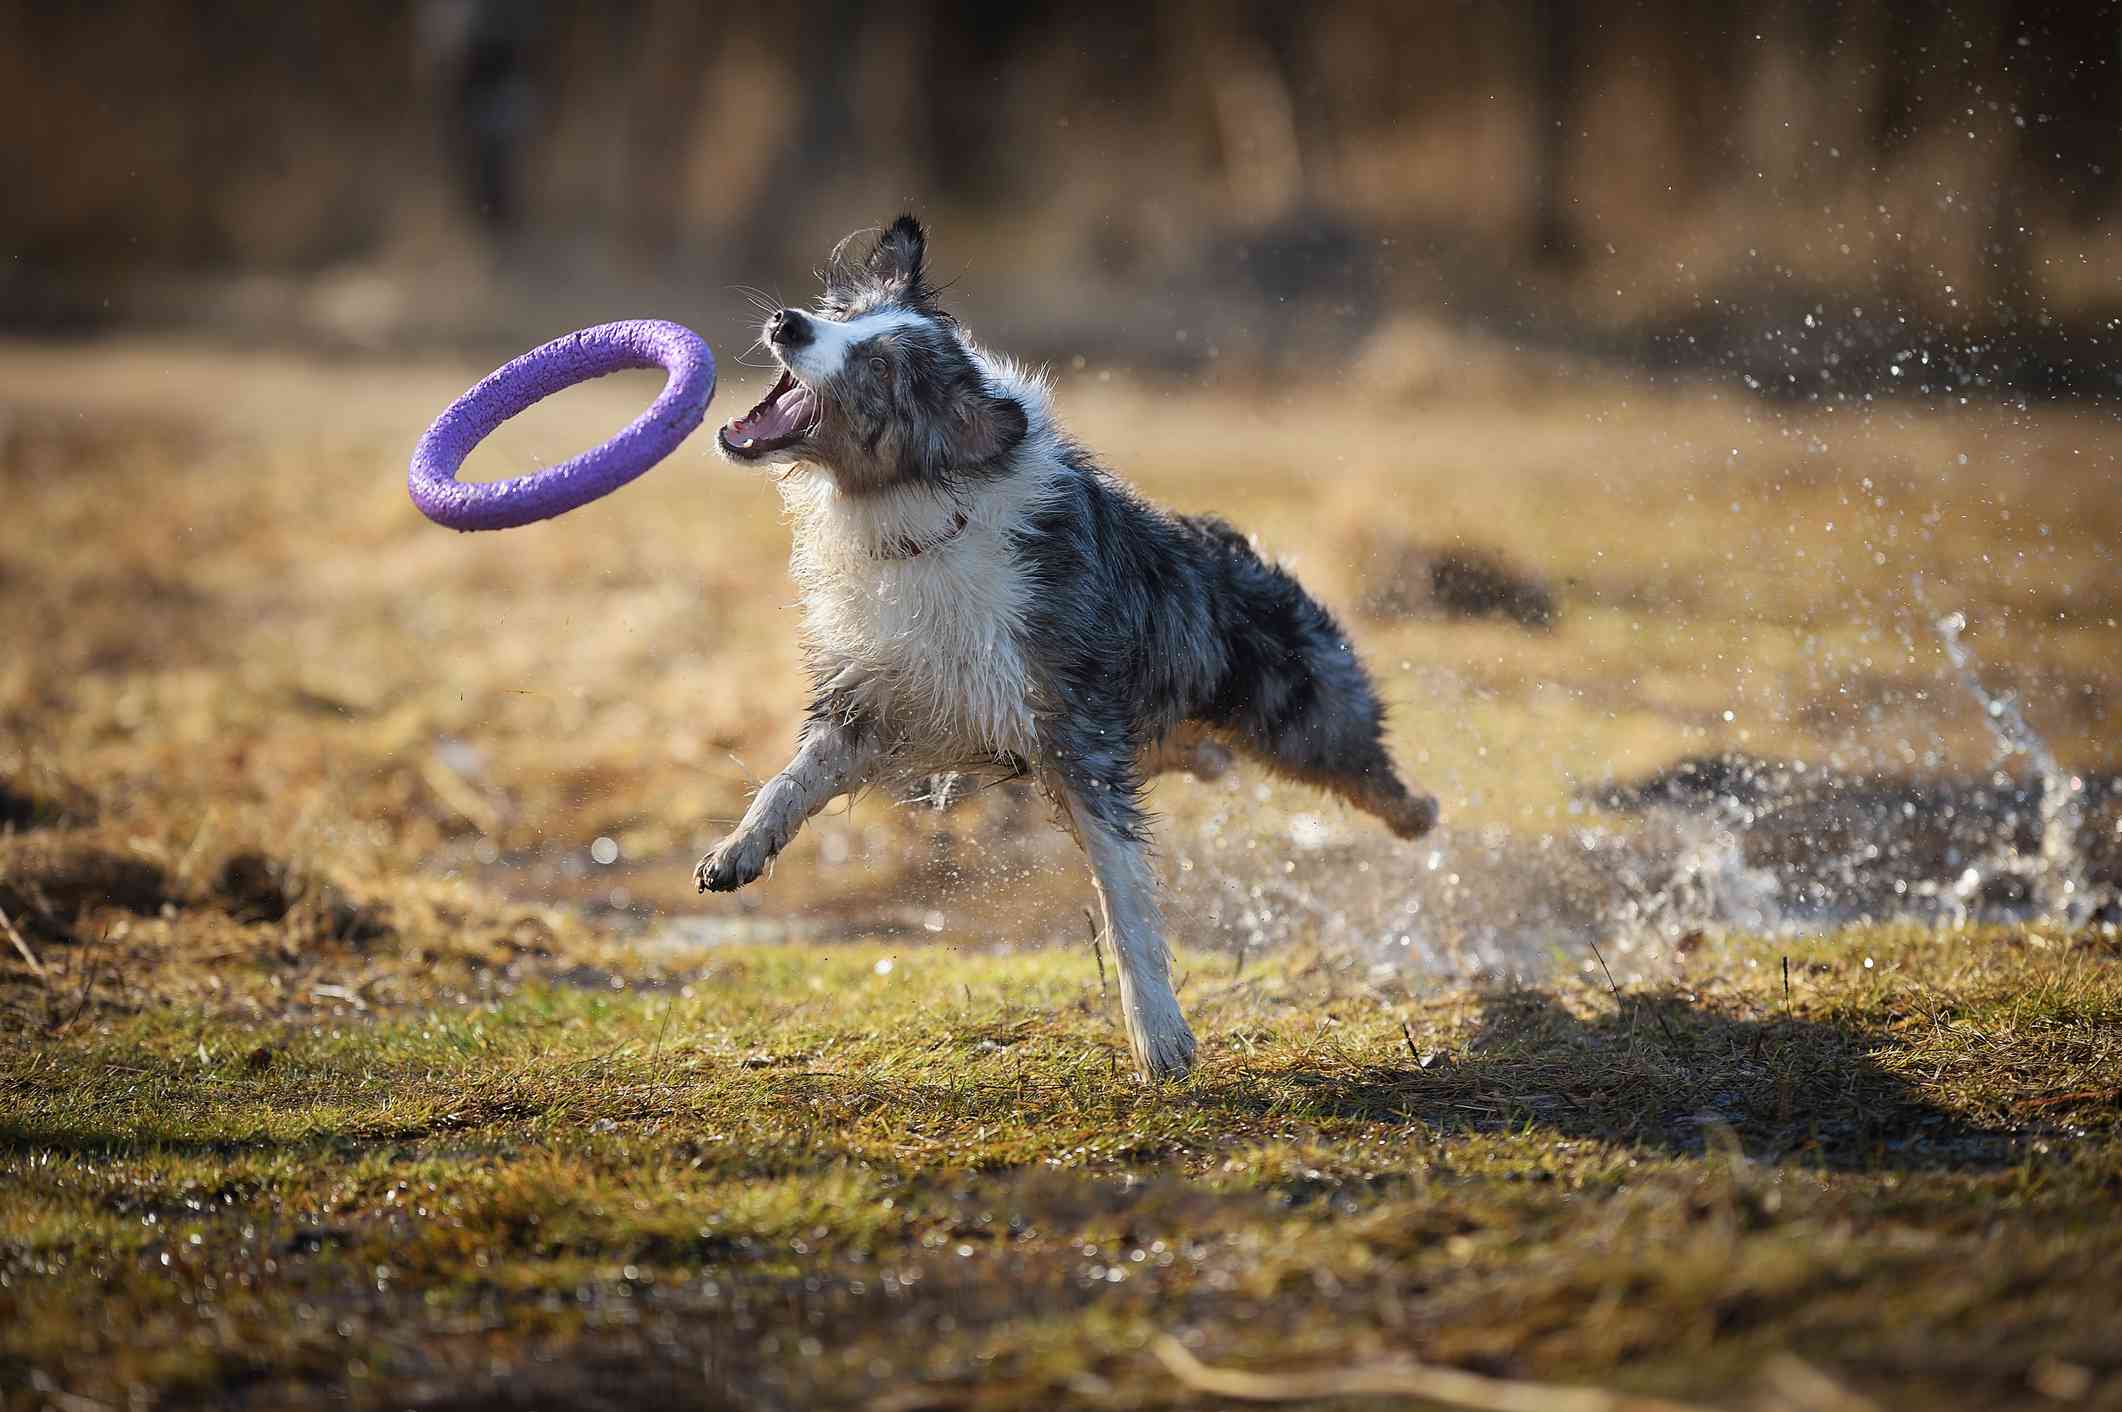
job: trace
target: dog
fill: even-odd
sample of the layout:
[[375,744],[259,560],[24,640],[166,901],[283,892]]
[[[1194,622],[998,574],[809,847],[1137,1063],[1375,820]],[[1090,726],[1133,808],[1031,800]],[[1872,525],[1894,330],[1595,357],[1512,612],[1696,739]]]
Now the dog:
[[1174,995],[1142,794],[1151,775],[1176,768],[1212,776],[1236,754],[1344,799],[1411,840],[1436,824],[1437,801],[1402,782],[1382,741],[1383,709],[1373,683],[1331,614],[1223,520],[1168,512],[1137,495],[1060,426],[1045,377],[979,346],[941,306],[926,273],[926,233],[912,215],[841,241],[820,273],[824,296],[813,309],[780,308],[759,331],[779,375],[765,399],[718,431],[720,453],[740,465],[774,467],[792,522],[811,695],[794,759],[757,792],[741,822],[695,869],[700,890],[731,891],[756,880],[808,819],[837,796],[940,779],[1035,779],[1087,857],[1118,966],[1126,1038],[1143,1081],[1180,1077],[1192,1067],[1196,1043]]

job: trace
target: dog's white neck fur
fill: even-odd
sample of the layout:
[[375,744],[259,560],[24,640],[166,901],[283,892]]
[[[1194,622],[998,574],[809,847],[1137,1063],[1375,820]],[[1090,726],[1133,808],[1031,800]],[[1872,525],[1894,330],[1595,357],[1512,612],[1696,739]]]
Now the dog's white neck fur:
[[[807,638],[837,685],[927,749],[1030,757],[1036,752],[1028,675],[1018,636],[1028,598],[1010,533],[1066,473],[1046,385],[1021,367],[968,346],[992,388],[1023,406],[1029,431],[1004,472],[952,490],[915,486],[859,495],[846,494],[818,467],[799,465],[779,482],[794,523],[793,574],[801,592]],[[910,543],[928,546],[919,555],[887,557],[893,548]],[[951,532],[961,512],[966,527]]]

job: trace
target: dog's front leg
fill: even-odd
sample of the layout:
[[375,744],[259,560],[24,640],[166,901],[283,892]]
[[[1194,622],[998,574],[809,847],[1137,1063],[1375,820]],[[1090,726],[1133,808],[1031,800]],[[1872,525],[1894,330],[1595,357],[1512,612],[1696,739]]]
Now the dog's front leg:
[[881,751],[875,732],[862,722],[815,714],[805,727],[795,758],[757,793],[738,827],[699,862],[694,877],[701,891],[732,891],[757,879],[772,859],[791,841],[804,822],[836,796],[856,792],[866,783]]

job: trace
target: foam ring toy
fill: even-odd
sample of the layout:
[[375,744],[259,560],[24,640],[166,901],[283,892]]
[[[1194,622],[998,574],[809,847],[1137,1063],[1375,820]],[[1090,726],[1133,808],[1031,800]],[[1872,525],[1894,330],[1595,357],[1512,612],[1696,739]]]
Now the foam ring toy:
[[[556,516],[617,490],[671,453],[703,420],[717,380],[713,355],[700,336],[678,324],[659,320],[633,320],[596,325],[551,341],[503,365],[455,401],[423,434],[411,458],[407,489],[420,512],[441,525],[461,531],[505,529]],[[669,372],[666,386],[648,409],[611,439],[556,466],[505,481],[462,483],[456,478],[468,454],[499,425],[557,391],[620,370],[661,366]]]

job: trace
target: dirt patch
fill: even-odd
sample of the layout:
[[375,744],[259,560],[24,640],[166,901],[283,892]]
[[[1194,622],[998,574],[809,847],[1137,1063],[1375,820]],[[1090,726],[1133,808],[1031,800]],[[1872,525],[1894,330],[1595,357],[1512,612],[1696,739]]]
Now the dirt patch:
[[65,810],[56,802],[25,790],[15,788],[4,782],[0,782],[0,830],[26,831],[50,827],[65,821]]
[[48,933],[67,940],[79,915],[95,909],[114,908],[136,915],[153,915],[179,899],[165,870],[155,862],[98,846],[25,840],[23,844],[0,854],[0,906],[22,926],[40,926]]
[[31,940],[73,942],[81,939],[87,919],[113,911],[136,917],[174,916],[194,912],[223,916],[234,923],[270,925],[281,929],[292,946],[323,942],[362,947],[394,935],[387,909],[354,901],[338,886],[255,850],[231,854],[202,892],[187,887],[158,861],[93,842],[46,837],[21,837],[0,854],[0,907]]
[[1503,618],[1529,628],[1550,629],[1560,615],[1554,593],[1545,583],[1492,550],[1465,546],[1429,546],[1409,543],[1383,549],[1374,556],[1383,563],[1376,586],[1360,601],[1360,611],[1368,618],[1381,621],[1437,616],[1460,619]]
[[354,903],[338,886],[325,879],[305,876],[284,861],[253,850],[232,855],[219,871],[210,894],[213,901],[224,908],[235,921],[285,926],[294,942],[322,940],[358,946],[390,937],[394,933],[386,912],[375,906]]
[[92,823],[98,814],[94,799],[71,780],[34,760],[17,757],[11,761],[0,755],[0,835]]

